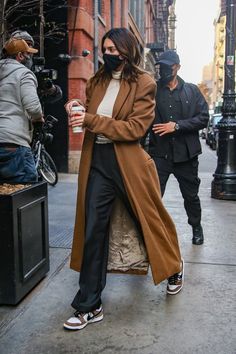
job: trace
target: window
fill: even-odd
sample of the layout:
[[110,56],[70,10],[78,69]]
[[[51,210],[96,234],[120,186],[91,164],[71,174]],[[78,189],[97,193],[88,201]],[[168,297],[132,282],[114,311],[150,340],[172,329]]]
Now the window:
[[98,0],[98,12],[101,16],[102,14],[102,0]]

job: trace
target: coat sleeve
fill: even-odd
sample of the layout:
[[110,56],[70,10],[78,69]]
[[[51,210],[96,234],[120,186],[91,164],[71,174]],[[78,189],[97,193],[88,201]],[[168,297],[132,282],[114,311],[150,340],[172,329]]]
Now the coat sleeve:
[[92,78],[91,78],[87,81],[86,88],[86,96],[85,107],[87,111],[91,98],[92,94],[92,86],[93,88],[92,82]]
[[186,119],[180,120],[178,120],[179,127],[178,134],[181,134],[181,132],[189,132],[198,131],[206,127],[209,119],[209,112],[208,105],[205,99],[196,85],[191,85],[191,88],[193,96],[195,101],[190,103],[195,105],[194,115],[193,116]]
[[[102,134],[113,141],[136,141],[143,137],[154,118],[155,102],[156,85],[153,79],[148,75],[141,75],[137,83],[137,87],[132,112],[123,120],[116,120],[109,117],[86,113],[85,117],[84,126],[90,131],[97,134]],[[88,104],[89,97],[88,96],[87,102]],[[89,91],[89,85],[88,87],[88,93]]]

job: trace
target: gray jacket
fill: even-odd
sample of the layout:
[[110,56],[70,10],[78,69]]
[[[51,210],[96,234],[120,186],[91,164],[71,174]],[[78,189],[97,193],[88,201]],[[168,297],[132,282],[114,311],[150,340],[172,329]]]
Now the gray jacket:
[[23,146],[29,146],[32,138],[32,126],[31,119],[38,120],[42,115],[42,108],[37,93],[37,80],[33,72],[14,59],[0,59],[0,143],[14,143]]

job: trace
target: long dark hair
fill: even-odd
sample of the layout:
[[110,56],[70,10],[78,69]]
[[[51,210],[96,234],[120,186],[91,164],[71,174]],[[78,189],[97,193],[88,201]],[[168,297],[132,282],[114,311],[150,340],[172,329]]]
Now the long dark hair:
[[[102,38],[101,47],[102,52],[104,53],[104,41],[108,38],[115,44],[116,48],[123,57],[125,62],[124,65],[121,78],[130,82],[137,80],[138,74],[144,71],[139,66],[141,62],[142,58],[139,50],[138,43],[134,35],[128,29],[124,28],[113,28],[106,33]],[[111,79],[112,74],[104,70],[104,64],[102,67],[98,70],[93,79],[96,83],[101,80],[102,82],[106,82],[106,81]]]

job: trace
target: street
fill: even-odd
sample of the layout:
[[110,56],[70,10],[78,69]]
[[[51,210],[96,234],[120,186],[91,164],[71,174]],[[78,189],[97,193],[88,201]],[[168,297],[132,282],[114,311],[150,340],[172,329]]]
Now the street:
[[236,245],[235,230],[236,202],[215,200],[210,197],[212,176],[215,170],[217,162],[216,154],[202,141],[203,153],[200,158],[200,176],[201,180],[200,195],[202,206],[202,223],[206,242],[201,246],[194,246],[191,242],[192,236],[177,183],[172,177],[168,183],[164,203],[176,224],[183,257],[185,261],[185,286],[177,296],[166,296],[166,281],[155,287],[152,281],[151,272],[146,276],[123,275],[109,274],[106,287],[103,294],[104,314],[103,322],[89,326],[82,331],[70,332],[63,329],[62,324],[73,312],[70,305],[78,286],[78,274],[69,269],[69,258],[74,219],[77,182],[77,175],[60,175],[60,181],[57,186],[49,188],[50,263],[51,267],[49,274],[18,306],[0,306],[0,354],[40,354],[99,353],[112,354],[116,353],[159,354],[235,354],[236,350],[236,304],[235,300],[236,288]]

